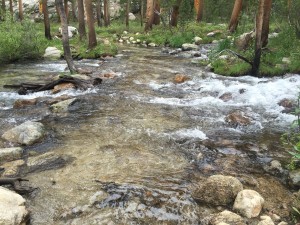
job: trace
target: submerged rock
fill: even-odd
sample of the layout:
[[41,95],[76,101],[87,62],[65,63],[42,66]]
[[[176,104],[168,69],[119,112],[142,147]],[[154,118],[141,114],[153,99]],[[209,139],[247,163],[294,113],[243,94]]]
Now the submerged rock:
[[23,149],[19,147],[14,147],[10,148],[0,148],[0,163],[2,163],[4,162],[16,160],[21,158],[23,153]]
[[233,207],[233,209],[237,211],[244,216],[248,218],[250,218],[257,217],[260,213],[262,209],[264,203],[264,199],[262,197],[259,193],[253,190],[243,190],[239,192],[235,200]]
[[39,141],[45,134],[45,131],[43,123],[37,122],[28,121],[24,123],[5,132],[1,137],[8,141],[26,145],[30,145],[35,143]]
[[243,186],[239,180],[231,176],[215,175],[208,177],[207,181],[202,184],[199,185],[200,187],[194,191],[193,196],[196,199],[209,204],[216,205],[227,205],[233,202],[237,195],[242,189],[243,191]]
[[57,103],[50,106],[51,111],[55,113],[64,113],[68,112],[69,106],[70,106],[76,102],[77,100],[76,98],[72,98],[72,99],[65,100]]
[[189,77],[187,75],[181,74],[177,74],[174,79],[174,82],[177,83],[183,83],[188,80],[189,80]]
[[29,213],[26,209],[25,204],[25,199],[20,195],[5,188],[1,187],[0,188],[0,224],[7,225],[13,225],[26,224],[26,223],[28,219]]
[[244,112],[237,110],[233,112],[226,116],[225,121],[235,126],[241,125],[242,126],[250,125],[251,123],[251,122],[250,118],[246,116]]
[[246,225],[242,217],[230,211],[226,210],[220,213],[216,214],[210,221],[210,224],[213,225],[227,224],[242,225]]

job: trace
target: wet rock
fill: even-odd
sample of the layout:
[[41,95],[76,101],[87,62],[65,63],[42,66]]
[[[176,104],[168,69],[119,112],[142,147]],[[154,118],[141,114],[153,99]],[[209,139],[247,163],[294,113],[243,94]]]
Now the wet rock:
[[244,216],[248,218],[250,218],[257,217],[260,213],[264,203],[264,200],[261,195],[257,192],[253,190],[243,190],[239,192],[235,200],[233,207],[233,209],[237,211]]
[[25,199],[20,195],[5,188],[1,187],[0,188],[0,224],[7,225],[14,225],[25,224],[28,219],[29,213],[26,209],[25,204]]
[[232,93],[230,93],[228,92],[223,94],[218,98],[224,101],[225,102],[230,101],[228,100],[232,100]]
[[28,121],[24,123],[5,132],[1,137],[8,141],[26,145],[30,145],[35,143],[39,141],[45,135],[45,131],[43,123],[37,122]]
[[225,119],[226,122],[232,124],[230,125],[239,126],[237,125],[245,126],[251,124],[251,122],[250,118],[246,116],[244,112],[238,110],[236,111],[235,111],[226,116]]
[[296,169],[298,170],[293,170],[289,172],[289,178],[291,185],[296,187],[300,187],[300,169]]
[[189,77],[187,75],[181,74],[177,74],[174,79],[174,83],[183,83],[188,80],[189,80]]
[[13,109],[14,107],[14,109],[23,108],[29,106],[31,106],[36,105],[37,101],[36,99],[18,99],[20,100],[16,100],[14,103]]
[[292,100],[286,98],[282,99],[279,103],[278,101],[278,105],[284,107],[284,110],[281,112],[286,113],[290,113],[294,111],[295,111],[296,105],[293,100]]
[[69,111],[69,107],[77,101],[77,98],[73,98],[71,99],[65,100],[57,103],[50,106],[51,111],[55,113],[65,113]]
[[243,190],[243,186],[239,180],[231,176],[215,175],[208,177],[208,179],[203,184],[199,184],[199,188],[196,189],[193,194],[193,197],[198,200],[209,204],[216,205],[225,205],[229,204],[233,202],[237,194],[242,190]]
[[16,161],[8,162],[3,164],[2,167],[5,169],[3,174],[2,175],[2,176],[7,177],[14,177],[18,176],[20,172],[20,168],[25,164],[24,160],[14,160]]
[[0,148],[0,163],[16,160],[21,158],[23,153],[23,149],[20,147],[14,147],[10,148]]
[[199,46],[195,44],[185,43],[183,44],[182,45],[182,50],[185,51],[195,50],[199,50]]
[[197,36],[195,37],[194,38],[194,42],[196,45],[200,45],[203,41],[203,39]]
[[62,51],[58,49],[55,47],[47,47],[43,56],[45,59],[56,60],[60,59],[62,54]]
[[246,225],[242,217],[230,211],[226,210],[222,212],[217,214],[211,219],[210,224],[213,225],[218,225],[222,224]]
[[262,216],[260,217],[261,221],[256,225],[275,225],[271,218],[268,216]]
[[69,162],[71,161],[71,158],[69,156],[65,155],[58,155],[52,152],[49,152],[44,154],[32,157],[29,157],[27,163],[27,171],[30,172],[36,172],[48,170],[55,169],[63,167]]
[[69,89],[74,89],[75,87],[76,86],[72,83],[62,83],[60,84],[59,84],[55,86],[54,87],[52,91],[53,94],[55,94],[61,91]]

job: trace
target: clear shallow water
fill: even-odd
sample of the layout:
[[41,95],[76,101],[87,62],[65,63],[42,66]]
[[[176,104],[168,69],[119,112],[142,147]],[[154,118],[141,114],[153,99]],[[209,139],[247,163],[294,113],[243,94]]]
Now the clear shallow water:
[[[284,98],[296,99],[299,89],[300,75],[289,75],[281,78],[261,79],[249,77],[228,78],[205,72],[201,68],[193,66],[188,59],[164,55],[159,50],[131,48],[130,51],[122,52],[123,56],[103,63],[95,61],[77,62],[82,66],[92,67],[94,74],[112,73],[118,74],[114,79],[105,81],[98,89],[89,90],[85,92],[75,91],[60,93],[56,95],[46,92],[20,96],[8,90],[0,89],[1,112],[1,128],[5,130],[28,119],[37,119],[44,123],[47,128],[49,135],[45,141],[27,149],[39,152],[50,151],[58,155],[67,155],[73,158],[72,162],[63,168],[30,174],[27,177],[33,185],[41,189],[34,198],[28,198],[34,224],[197,224],[202,217],[216,210],[196,203],[191,196],[191,192],[197,183],[209,175],[222,173],[236,176],[242,180],[257,179],[260,184],[259,192],[265,194],[268,199],[266,205],[271,207],[288,200],[290,193],[288,188],[276,178],[266,174],[262,168],[264,164],[275,158],[284,162],[288,156],[287,151],[282,148],[279,139],[280,132],[286,129],[295,117],[289,114],[282,113],[283,108],[277,103]],[[20,74],[22,80],[39,81],[44,77],[56,75],[64,70],[65,66],[64,62],[44,62],[30,65],[10,65],[0,71],[1,84],[20,81]],[[53,98],[64,94],[75,96],[80,100],[78,107],[67,115],[53,115],[45,106],[38,106],[34,109],[12,109],[13,102],[17,99],[42,97]],[[233,126],[225,122],[226,115],[235,110],[243,111],[253,122],[247,126]],[[186,74],[191,79],[183,84],[174,84],[173,79],[177,73]],[[232,99],[226,102],[218,98],[229,91],[232,95]],[[271,182],[276,183],[277,187],[271,190],[264,187]],[[279,196],[275,200],[271,196]],[[244,182],[245,187],[250,183]]]

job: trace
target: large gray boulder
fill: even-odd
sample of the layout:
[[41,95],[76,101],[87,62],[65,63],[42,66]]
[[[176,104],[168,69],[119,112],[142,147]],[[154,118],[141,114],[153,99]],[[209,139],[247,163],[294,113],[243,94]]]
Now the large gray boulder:
[[253,190],[243,190],[239,192],[235,200],[233,207],[233,209],[240,213],[242,215],[248,218],[250,218],[257,217],[260,213],[264,203],[264,200],[262,196],[257,192]]
[[199,188],[196,189],[193,194],[193,197],[198,200],[209,204],[216,205],[227,205],[233,202],[239,192],[243,190],[243,186],[239,180],[231,176],[215,175],[209,177],[203,184],[199,184]]
[[1,187],[0,188],[0,225],[14,225],[25,224],[29,214],[25,206],[25,199],[20,195],[5,188]]
[[45,131],[43,123],[37,122],[28,121],[7,131],[2,135],[2,138],[8,141],[12,142],[26,145],[30,145],[35,143],[39,141],[45,134]]
[[9,148],[0,148],[0,163],[2,163],[19,159],[22,157],[23,149],[19,147],[13,147]]
[[60,59],[62,55],[62,51],[58,49],[55,47],[47,47],[43,56],[46,59],[52,60],[56,60]]

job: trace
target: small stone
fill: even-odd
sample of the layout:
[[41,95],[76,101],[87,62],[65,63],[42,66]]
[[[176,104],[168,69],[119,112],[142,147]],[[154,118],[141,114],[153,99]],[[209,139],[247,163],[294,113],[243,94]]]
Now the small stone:
[[278,221],[282,218],[280,216],[276,214],[272,214],[271,217],[273,221]]
[[207,37],[213,37],[217,34],[214,32],[209,32],[208,34],[207,32]]
[[222,212],[214,215],[212,219],[211,219],[209,224],[211,225],[226,224],[243,225],[247,225],[244,222],[242,217],[230,211],[226,210]]
[[174,79],[174,82],[177,83],[182,83],[188,80],[189,78],[189,77],[183,74],[177,74]]
[[154,43],[149,43],[148,46],[151,47],[156,47],[158,46]]
[[248,218],[250,218],[257,217],[260,213],[264,203],[264,200],[259,193],[253,190],[243,190],[239,192],[235,200],[233,207],[233,209],[237,211],[244,216]]
[[250,118],[246,116],[244,112],[238,110],[236,111],[235,111],[226,116],[225,119],[226,122],[236,126],[238,125],[245,126],[251,124],[251,122]]
[[289,178],[292,185],[295,186],[300,187],[300,169],[296,169],[298,170],[293,170],[289,172]]
[[218,57],[220,58],[218,59],[226,60],[230,58],[229,55],[222,55]]
[[75,87],[76,86],[72,83],[60,83],[62,84],[55,85],[52,91],[53,94],[55,94],[64,90],[70,89],[74,89]]
[[288,223],[283,221],[279,223],[277,224],[279,225],[288,225]]
[[203,39],[197,36],[195,37],[194,38],[194,42],[196,45],[200,45],[203,41]]
[[132,41],[134,40],[134,37],[130,37],[129,40]]
[[275,225],[271,218],[268,216],[262,216],[260,217],[261,221],[256,225]]
[[123,34],[127,35],[129,33],[127,31],[123,31]]
[[16,160],[14,161],[5,163],[0,167],[3,167],[5,170],[3,174],[2,175],[2,176],[7,177],[14,177],[18,176],[20,171],[20,167],[21,167],[25,164],[24,160]]
[[224,101],[225,102],[230,101],[228,100],[232,100],[232,93],[230,93],[228,92],[223,94],[218,98]]
[[64,113],[68,112],[68,110],[69,106],[70,106],[76,102],[77,100],[76,98],[72,98],[72,99],[65,100],[57,103],[50,106],[51,111],[55,113]]
[[185,43],[183,44],[182,45],[182,50],[185,51],[195,50],[199,50],[199,46],[195,44]]

